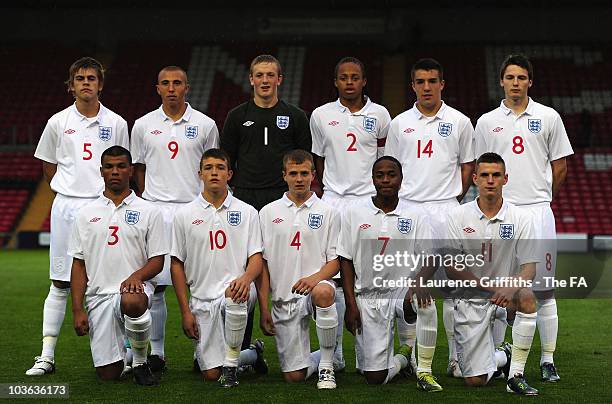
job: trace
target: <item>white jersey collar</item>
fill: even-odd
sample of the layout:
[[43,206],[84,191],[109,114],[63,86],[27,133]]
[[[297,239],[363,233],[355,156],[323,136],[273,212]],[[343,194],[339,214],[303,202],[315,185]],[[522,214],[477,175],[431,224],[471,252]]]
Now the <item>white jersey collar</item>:
[[336,100],[335,104],[338,110],[343,113],[348,113],[355,116],[366,115],[372,103],[369,97],[366,96],[366,102],[362,108],[362,109],[354,113],[351,113],[349,109],[341,103],[339,98]]
[[186,109],[182,117],[175,122],[169,117],[166,115],[163,109],[163,105],[161,105],[158,109],[159,113],[160,113],[162,118],[164,121],[169,120],[175,123],[179,123],[183,121],[187,123],[190,119],[193,111],[193,109],[187,101],[186,104]]
[[434,116],[430,117],[426,116],[420,112],[420,111],[417,107],[417,102],[414,103],[412,109],[413,113],[417,119],[427,119],[432,120],[439,119],[443,119],[446,109],[447,111],[447,106],[443,100],[442,99],[442,103],[439,109]]
[[479,219],[482,220],[484,219],[490,221],[501,221],[505,220],[506,212],[507,214],[508,205],[506,201],[502,199],[502,205],[499,211],[494,217],[489,219],[481,210],[478,205],[477,200],[478,202],[479,196],[474,201],[470,202],[478,215]]
[[[304,206],[306,206],[309,210],[315,202],[319,199],[314,191],[313,190],[311,197],[303,203],[304,204],[299,207]],[[281,199],[283,202],[287,207],[296,206],[294,202],[288,197],[288,192],[285,192],[282,197]]]
[[[204,199],[203,194],[199,192],[197,199],[202,206],[206,209],[210,207],[214,209],[216,209],[213,204]],[[219,209],[223,208],[228,209],[230,206],[234,198],[229,190],[225,199]]]
[[398,203],[396,207],[392,212],[386,213],[379,208],[375,206],[372,197],[369,197],[366,206],[372,213],[377,214],[381,213],[380,214],[392,216],[399,216],[400,214],[400,210],[402,203],[401,199],[397,201],[399,202]]
[[[117,208],[121,207],[123,204],[128,205],[132,204],[137,197],[134,191],[132,190],[129,195],[125,198],[124,199]],[[110,199],[106,197],[103,193],[100,193],[100,198],[104,204],[108,206],[112,204],[114,207],[114,202]]]
[[[98,113],[94,118],[96,119],[91,123],[99,123],[101,122],[101,118],[106,114],[106,109],[100,101],[99,103],[99,109]],[[90,119],[92,119],[85,116],[79,112],[76,106],[76,100],[72,105],[72,111],[78,116],[81,121]]]
[[[530,98],[532,97],[528,97],[528,104],[526,109],[518,116],[525,114],[533,116],[534,114],[535,102]],[[503,113],[508,116],[509,115],[514,112],[504,104],[504,99],[500,102],[500,107]]]

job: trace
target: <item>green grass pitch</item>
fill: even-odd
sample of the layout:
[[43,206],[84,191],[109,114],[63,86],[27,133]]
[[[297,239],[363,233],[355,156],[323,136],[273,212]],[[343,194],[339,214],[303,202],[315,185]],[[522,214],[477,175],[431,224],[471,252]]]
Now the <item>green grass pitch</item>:
[[[525,398],[513,396],[505,392],[503,381],[494,381],[484,388],[466,388],[461,380],[446,377],[447,347],[440,314],[438,333],[438,343],[433,365],[434,372],[445,391],[430,395],[417,390],[415,380],[398,378],[386,386],[368,386],[354,370],[354,354],[352,336],[346,331],[344,342],[347,370],[337,375],[338,389],[318,392],[313,379],[305,383],[289,385],[284,382],[280,373],[273,337],[264,337],[256,325],[253,338],[262,338],[266,345],[266,357],[270,366],[270,374],[261,377],[252,374],[243,376],[239,388],[224,391],[215,383],[203,383],[198,375],[192,372],[192,344],[182,333],[175,295],[171,287],[166,293],[168,312],[166,347],[169,368],[159,386],[148,388],[137,386],[130,381],[104,383],[97,380],[93,370],[88,337],[77,337],[73,330],[70,303],[56,350],[57,373],[41,378],[29,378],[23,374],[30,367],[34,356],[40,354],[42,307],[49,286],[47,250],[31,251],[0,251],[0,301],[1,305],[0,340],[1,363],[0,372],[0,383],[69,383],[70,400],[77,402],[218,402],[225,400],[232,403],[247,402],[396,402],[400,401],[439,402],[504,402],[520,400],[551,402],[612,402],[612,392],[610,388],[612,344],[612,299],[572,299],[558,300],[559,314],[559,334],[555,361],[562,379],[558,384],[545,384],[539,381],[539,367],[540,344],[537,332],[526,369],[526,375],[531,384],[540,390],[540,398]],[[604,268],[604,274],[609,279],[612,272],[612,260],[606,259],[605,265],[595,262],[596,258],[585,255],[559,255],[559,271],[575,268],[587,269],[594,264]],[[313,323],[312,332],[313,347],[317,346]]]

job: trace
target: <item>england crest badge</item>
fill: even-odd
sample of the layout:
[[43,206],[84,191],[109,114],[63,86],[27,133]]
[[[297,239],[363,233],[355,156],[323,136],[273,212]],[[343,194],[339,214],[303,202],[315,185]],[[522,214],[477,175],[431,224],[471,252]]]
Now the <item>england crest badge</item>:
[[196,125],[186,125],[185,130],[185,136],[189,139],[195,139],[198,135],[198,126]]
[[238,226],[241,222],[241,212],[239,211],[228,211],[227,214],[227,220],[230,225],[234,226]]
[[99,129],[99,138],[104,141],[108,141],[111,139],[112,135],[112,127],[108,127],[100,126]]
[[308,219],[308,224],[310,228],[314,229],[318,229],[322,226],[323,220],[323,216],[322,214],[318,214],[310,213]]
[[440,136],[445,137],[449,137],[452,132],[452,123],[440,122],[438,128],[438,132]]
[[370,133],[371,133],[375,132],[377,124],[377,119],[374,117],[366,117],[368,116],[364,117],[363,126],[366,131]]
[[125,222],[130,225],[134,225],[138,223],[140,214],[140,211],[126,210],[125,217]]
[[535,134],[536,134],[540,133],[541,129],[541,119],[528,119],[528,127],[529,131]]
[[399,231],[403,234],[407,234],[411,231],[412,225],[412,219],[406,218],[400,218],[402,217],[398,218],[397,227]]
[[282,130],[288,128],[289,124],[289,116],[277,116],[276,119],[276,123],[278,128]]
[[499,229],[499,235],[502,240],[509,240],[514,238],[514,225],[512,224],[507,224],[501,223]]

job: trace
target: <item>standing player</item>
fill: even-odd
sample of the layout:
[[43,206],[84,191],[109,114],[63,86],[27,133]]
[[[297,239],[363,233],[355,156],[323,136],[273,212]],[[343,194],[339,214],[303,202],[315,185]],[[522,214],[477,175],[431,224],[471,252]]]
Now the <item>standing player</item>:
[[[131,148],[135,162],[136,185],[143,198],[153,202],[160,208],[164,216],[165,234],[170,234],[175,211],[181,206],[195,199],[202,185],[197,174],[200,159],[205,150],[218,147],[218,130],[214,120],[191,107],[185,100],[189,87],[186,71],[176,66],[166,66],[159,73],[156,88],[163,104],[157,109],[136,120],[131,134]],[[165,370],[164,340],[167,312],[165,300],[165,287],[171,284],[170,269],[170,257],[166,256],[164,269],[155,280],[158,285],[152,298],[151,312],[152,316],[151,353],[149,360],[152,370],[157,371]]]
[[[284,155],[283,162],[283,176],[290,190],[280,199],[267,205],[261,210],[260,215],[264,247],[264,269],[258,283],[258,295],[261,316],[260,323],[264,334],[275,336],[280,365],[286,381],[291,382],[304,381],[318,369],[318,389],[335,389],[336,384],[333,366],[333,359],[338,323],[338,316],[334,301],[336,285],[330,280],[339,270],[336,248],[340,227],[340,218],[335,209],[320,200],[310,188],[314,175],[314,162],[310,153],[303,150],[295,150]],[[315,318],[320,351],[310,353],[310,316]],[[270,288],[272,292],[272,315],[268,308]]]
[[[231,110],[227,115],[220,141],[222,149],[228,153],[232,162],[233,178],[231,184],[235,196],[259,210],[265,205],[282,197],[287,188],[282,176],[282,158],[286,152],[296,149],[311,150],[312,142],[308,124],[308,119],[302,110],[278,98],[278,88],[283,80],[280,62],[272,55],[259,55],[252,60],[250,67],[249,79],[253,90],[253,98]],[[247,349],[250,343],[254,318],[250,315],[242,349]]]
[[[187,337],[195,340],[195,355],[204,380],[219,380],[222,387],[233,387],[238,385],[237,372],[238,365],[252,365],[256,368],[266,365],[255,350],[250,349],[240,352],[249,313],[254,307],[256,296],[255,288],[252,282],[260,275],[262,268],[262,244],[257,210],[229,194],[226,184],[232,175],[229,158],[225,152],[219,149],[209,149],[202,156],[199,175],[204,185],[203,191],[195,200],[179,209],[176,213],[173,225],[173,233],[171,273],[181,312],[183,329]],[[188,301],[188,290],[191,297]]]
[[[93,360],[97,375],[103,380],[118,380],[122,372],[125,349],[123,344],[124,334],[129,339],[133,354],[133,370],[135,382],[142,385],[157,384],[157,379],[153,376],[146,360],[151,325],[150,300],[154,287],[149,281],[162,270],[163,256],[169,252],[169,243],[164,233],[161,213],[154,205],[137,197],[129,187],[130,178],[133,172],[132,158],[128,150],[120,146],[114,146],[102,152],[100,172],[105,182],[105,190],[101,196],[80,210],[75,220],[70,243],[69,254],[73,257],[71,284],[74,327],[79,336],[89,334]],[[83,305],[85,296],[85,310]]]
[[[443,67],[434,59],[421,59],[415,63],[411,71],[412,86],[417,99],[413,107],[394,118],[390,125],[385,150],[385,154],[395,157],[403,164],[404,176],[400,197],[410,202],[421,204],[430,217],[435,238],[441,239],[445,232],[445,220],[448,210],[458,205],[469,188],[474,161],[473,142],[474,130],[468,117],[443,102],[441,96],[445,83],[443,77]],[[443,307],[443,319],[449,347],[449,358],[448,373],[460,378],[453,338],[453,304],[446,290],[441,290],[445,296]],[[445,276],[444,271],[438,271],[439,276]]]
[[[367,198],[375,193],[369,174],[374,161],[382,154],[390,117],[386,108],[373,102],[364,93],[367,82],[365,67],[361,61],[353,57],[344,57],[337,63],[334,73],[334,84],[338,93],[338,99],[314,109],[310,119],[310,128],[312,135],[312,152],[315,156],[316,173],[319,181],[323,186],[322,200],[341,210],[351,204]],[[336,304],[339,322],[337,342],[334,358],[334,368],[341,371],[345,366],[342,349],[343,319],[345,310],[344,295],[339,284],[336,293]]]
[[[537,322],[541,343],[541,357],[540,361],[541,375],[544,381],[555,382],[560,379],[555,367],[553,357],[556,346],[558,327],[557,307],[552,285],[548,286],[544,280],[545,276],[554,277],[556,266],[556,232],[554,215],[550,206],[552,199],[558,192],[565,180],[567,172],[566,157],[574,153],[560,116],[556,111],[532,100],[527,93],[533,82],[533,69],[529,60],[523,55],[510,55],[503,62],[500,69],[500,86],[504,89],[505,97],[498,108],[482,116],[477,122],[475,138],[476,152],[480,154],[489,151],[497,153],[505,160],[510,179],[503,193],[505,200],[531,212],[535,220],[536,238],[543,241],[538,244],[542,249],[538,262],[534,284],[534,291],[537,298]],[[505,327],[500,327],[499,335],[503,338]]]
[[[369,384],[386,383],[409,366],[412,349],[409,345],[401,345],[398,355],[393,356],[394,331],[394,319],[402,316],[407,323],[412,323],[415,313],[418,348],[417,386],[426,391],[436,392],[443,390],[432,374],[431,366],[433,358],[437,333],[437,317],[435,305],[428,292],[423,288],[415,288],[418,298],[414,300],[410,291],[406,293],[406,288],[385,287],[376,282],[371,259],[375,254],[385,257],[394,256],[393,247],[414,256],[430,250],[425,244],[431,237],[431,230],[426,217],[400,199],[398,195],[402,181],[402,166],[394,157],[384,156],[376,161],[372,169],[372,178],[377,194],[363,204],[351,206],[343,212],[338,249],[338,255],[342,257],[341,265],[343,288],[347,306],[345,318],[347,328],[355,337],[356,343],[357,361]],[[430,267],[420,272],[407,275],[412,278],[431,276]],[[413,303],[405,306],[404,301]]]
[[79,209],[99,196],[105,186],[100,176],[98,161],[103,151],[110,146],[117,145],[128,147],[129,139],[126,120],[103,106],[99,101],[104,83],[104,69],[101,63],[91,57],[84,57],[74,62],[69,69],[69,77],[67,81],[68,91],[75,99],[74,104],[51,117],[46,125],[34,155],[38,159],[42,160],[44,177],[56,194],[51,211],[50,278],[52,283],[43,308],[43,345],[41,355],[36,357],[34,365],[25,374],[31,376],[38,376],[54,372],[55,368],[54,351],[63,321],[70,287],[70,273],[73,259],[67,255],[68,244],[74,218]]
[[[472,386],[486,385],[497,369],[503,369],[507,379],[507,391],[525,395],[537,395],[538,391],[528,385],[523,374],[535,331],[536,323],[536,300],[531,288],[531,282],[535,276],[537,256],[533,240],[535,233],[533,219],[529,213],[507,202],[502,196],[502,188],[508,180],[503,159],[495,153],[484,153],[477,161],[473,180],[479,190],[479,196],[476,200],[453,209],[448,218],[448,240],[456,254],[467,253],[481,254],[484,264],[468,268],[447,267],[449,278],[474,282],[478,287],[460,289],[460,297],[455,300],[455,334],[460,368],[466,384]],[[498,307],[506,307],[509,317],[513,318],[512,347],[505,344],[496,352],[493,337],[493,326]],[[517,272],[515,257],[520,267]]]

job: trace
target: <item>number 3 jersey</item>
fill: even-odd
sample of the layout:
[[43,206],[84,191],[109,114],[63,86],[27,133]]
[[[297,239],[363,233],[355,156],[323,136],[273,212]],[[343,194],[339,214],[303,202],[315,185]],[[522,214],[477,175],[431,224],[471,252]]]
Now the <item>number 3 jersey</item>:
[[187,105],[185,112],[181,118],[175,122],[165,114],[161,106],[156,110],[151,112],[136,120],[131,135],[131,151],[134,163],[146,164],[144,199],[153,201],[174,202],[190,202],[194,200],[202,188],[198,175],[200,160],[204,152],[209,149],[218,147],[219,135],[215,122],[211,118]]
[[163,231],[163,219],[160,211],[153,204],[138,197],[133,192],[117,206],[103,195],[80,209],[73,226],[68,254],[75,258],[84,260],[88,279],[86,295],[108,294],[119,293],[121,283],[147,263],[148,259],[169,253],[169,238]]
[[461,164],[471,162],[475,159],[473,148],[473,138],[474,132],[470,119],[454,108],[443,103],[435,116],[431,117],[424,116],[418,109],[416,105],[394,118],[390,125],[385,148],[385,154],[396,158],[402,163],[403,179],[400,195],[401,198],[416,202],[441,201],[457,197],[462,191]]
[[129,149],[129,136],[126,122],[122,117],[100,104],[97,116],[90,118],[86,117],[79,112],[74,104],[52,116],[48,121],[44,129],[35,152],[35,157],[46,162],[57,165],[57,170],[50,184],[53,191],[66,196],[84,198],[97,198],[105,187],[100,172],[100,161],[103,151],[112,146],[119,145]]
[[282,198],[267,205],[260,211],[260,221],[262,230],[264,250],[264,257],[268,264],[273,301],[290,301],[296,297],[291,290],[292,286],[300,279],[311,275],[317,272],[328,262],[337,258],[336,248],[340,227],[340,217],[335,209],[322,201],[313,193],[311,197],[298,208],[285,194]]
[[218,209],[204,199],[201,193],[194,201],[183,206],[176,212],[173,224],[173,229],[171,255],[184,263],[184,269],[191,296],[201,300],[214,300],[224,295],[225,290],[233,280],[244,274],[249,257],[262,251],[262,245],[258,214],[254,208],[229,194]]
[[502,156],[505,162],[508,179],[508,183],[503,189],[504,199],[517,205],[521,205],[548,202],[552,201],[552,173],[551,162],[558,159],[571,155],[573,151],[561,118],[557,112],[551,108],[536,102],[529,98],[529,102],[525,111],[518,116],[505,106],[502,100],[499,107],[481,116],[477,123],[475,133],[475,148],[477,157],[486,152],[494,152]]

